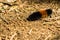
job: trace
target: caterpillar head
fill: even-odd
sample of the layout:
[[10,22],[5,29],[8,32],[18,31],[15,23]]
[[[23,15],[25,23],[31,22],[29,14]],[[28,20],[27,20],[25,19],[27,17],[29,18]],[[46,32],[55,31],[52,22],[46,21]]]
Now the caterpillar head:
[[49,17],[52,13],[52,9],[46,9],[46,11]]

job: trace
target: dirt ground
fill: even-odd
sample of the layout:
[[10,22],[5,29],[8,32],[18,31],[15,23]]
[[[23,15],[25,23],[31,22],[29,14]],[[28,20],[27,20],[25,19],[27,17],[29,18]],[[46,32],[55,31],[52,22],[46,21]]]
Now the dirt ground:
[[[47,0],[0,0],[0,40],[60,40],[60,2],[59,4],[60,0],[58,3],[56,0],[51,1]],[[51,8],[53,11],[52,15],[51,16],[51,17],[42,18],[41,20],[34,21],[30,21],[32,22],[26,20],[27,17],[32,13],[41,9],[48,9],[46,8]]]

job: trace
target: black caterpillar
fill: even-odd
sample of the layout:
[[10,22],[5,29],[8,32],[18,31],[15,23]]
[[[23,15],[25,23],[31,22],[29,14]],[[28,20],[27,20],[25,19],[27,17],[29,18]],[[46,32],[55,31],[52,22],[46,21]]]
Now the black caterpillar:
[[28,16],[27,20],[30,21],[34,21],[39,19],[43,17],[50,16],[52,13],[52,9],[42,9],[44,10],[40,10],[36,12],[34,12],[30,15]]

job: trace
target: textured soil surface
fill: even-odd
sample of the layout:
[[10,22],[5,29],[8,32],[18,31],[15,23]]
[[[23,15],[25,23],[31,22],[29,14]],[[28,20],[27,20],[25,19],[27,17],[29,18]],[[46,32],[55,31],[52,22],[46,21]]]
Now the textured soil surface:
[[[60,0],[58,3],[56,0],[51,1],[53,0],[50,1],[48,0],[0,0],[0,40],[60,40],[60,2],[59,4]],[[51,17],[42,18],[41,20],[34,21],[30,21],[32,22],[26,20],[27,17],[32,13],[41,9],[48,9],[46,8],[50,8],[54,11],[53,12],[51,16]]]

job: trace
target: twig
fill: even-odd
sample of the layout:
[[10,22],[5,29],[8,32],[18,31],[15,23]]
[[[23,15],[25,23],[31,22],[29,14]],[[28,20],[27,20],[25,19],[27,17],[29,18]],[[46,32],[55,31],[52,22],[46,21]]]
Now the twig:
[[[48,18],[48,20],[51,20],[56,19],[54,20],[60,19],[60,16],[52,18]],[[46,18],[43,18],[43,20],[46,20]]]
[[13,6],[11,4],[3,2],[0,2],[1,3],[3,3],[4,5]]
[[10,40],[14,40],[12,39],[18,34],[14,33],[11,37]]
[[1,3],[5,4],[3,5],[14,6],[18,4],[12,4],[14,5],[4,2],[0,2]]
[[27,33],[30,34],[31,34],[32,30],[32,29]]
[[6,24],[10,23],[4,18],[3,19],[0,15],[0,17]]
[[52,36],[50,35],[49,35],[44,39],[46,40],[50,37]]

